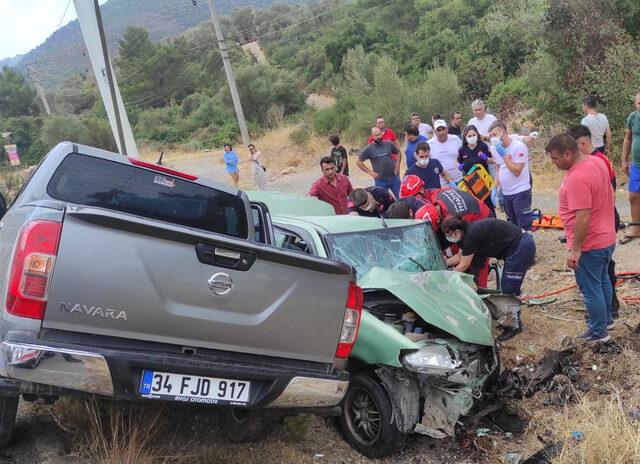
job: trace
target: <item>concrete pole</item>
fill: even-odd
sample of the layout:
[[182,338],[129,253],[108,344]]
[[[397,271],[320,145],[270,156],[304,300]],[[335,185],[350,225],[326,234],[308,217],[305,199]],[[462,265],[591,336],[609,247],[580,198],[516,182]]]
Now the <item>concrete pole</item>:
[[209,7],[223,62],[225,71],[229,86],[243,142],[245,146],[249,145],[251,142],[244,115],[234,76],[220,24],[219,18],[214,4],[214,0],[208,0]]

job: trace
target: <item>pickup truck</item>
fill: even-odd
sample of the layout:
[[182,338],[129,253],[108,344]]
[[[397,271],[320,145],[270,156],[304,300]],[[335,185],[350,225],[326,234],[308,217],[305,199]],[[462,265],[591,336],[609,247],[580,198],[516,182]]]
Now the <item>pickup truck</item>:
[[0,349],[0,447],[10,440],[20,395],[25,400],[74,395],[130,401],[170,401],[219,406],[224,432],[232,442],[253,441],[267,434],[276,418],[303,410],[321,414],[340,414],[339,404],[347,391],[349,377],[345,367],[359,329],[363,291],[354,283],[355,273],[349,265],[270,246],[273,234],[268,208],[234,188],[144,161],[65,141],[48,153],[17,196],[0,223]]

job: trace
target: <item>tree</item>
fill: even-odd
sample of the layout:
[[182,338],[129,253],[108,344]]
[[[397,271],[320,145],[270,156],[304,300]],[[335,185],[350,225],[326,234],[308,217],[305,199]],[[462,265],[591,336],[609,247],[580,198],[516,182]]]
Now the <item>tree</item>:
[[11,69],[5,66],[0,74],[0,116],[5,117],[37,115],[41,112],[37,101],[37,97],[34,89],[28,85],[24,77]]

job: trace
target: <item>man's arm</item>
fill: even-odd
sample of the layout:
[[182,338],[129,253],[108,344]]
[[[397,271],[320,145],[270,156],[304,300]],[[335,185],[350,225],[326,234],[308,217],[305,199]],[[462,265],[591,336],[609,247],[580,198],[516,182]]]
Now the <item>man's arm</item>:
[[590,210],[586,209],[576,210],[576,216],[573,233],[574,233],[574,238],[572,247],[567,258],[567,266],[572,269],[577,269],[579,260],[581,255],[581,249],[587,236],[590,216]]
[[632,134],[631,130],[627,127],[625,134],[623,145],[622,156],[622,169],[628,177],[629,173],[629,158],[632,141]]
[[356,165],[363,171],[375,179],[377,179],[380,177],[379,174],[372,170],[367,167],[361,159],[356,160]]
[[315,197],[317,198],[319,194],[319,191],[317,182],[314,182],[311,186],[309,192],[308,190],[307,196]]
[[463,272],[467,270],[471,265],[474,255],[475,254],[473,254],[465,256],[466,255],[461,255],[460,261],[454,269],[454,271],[461,272]]
[[605,152],[607,155],[610,151],[610,150],[612,143],[612,135],[611,130],[609,126],[608,125],[605,131]]
[[447,267],[450,267],[455,266],[459,264],[462,256],[462,250],[459,250],[456,254],[450,257],[445,258],[445,263]]
[[503,158],[505,164],[510,171],[517,177],[519,177],[524,169],[525,163],[517,163],[513,162],[512,157],[511,155],[507,155],[507,156]]
[[[402,150],[401,150],[396,146],[397,151],[396,156],[396,164],[394,170],[394,175],[398,176],[399,174],[402,158]],[[396,137],[396,141],[398,140]],[[393,154],[393,149],[392,152]]]

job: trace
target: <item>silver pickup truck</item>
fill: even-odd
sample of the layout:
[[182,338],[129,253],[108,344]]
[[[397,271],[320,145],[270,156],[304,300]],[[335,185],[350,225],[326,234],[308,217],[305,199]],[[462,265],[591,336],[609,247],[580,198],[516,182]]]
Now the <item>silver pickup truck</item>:
[[73,395],[132,401],[173,401],[220,406],[224,433],[234,442],[256,440],[268,432],[274,417],[303,410],[336,415],[349,381],[344,368],[357,335],[362,304],[362,291],[355,285],[353,269],[341,263],[268,246],[273,232],[267,207],[260,203],[251,203],[243,191],[154,164],[65,141],[48,153],[0,221],[0,355],[0,447],[10,440],[20,395],[25,400]]

